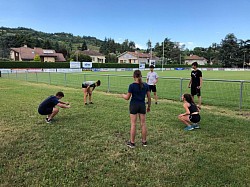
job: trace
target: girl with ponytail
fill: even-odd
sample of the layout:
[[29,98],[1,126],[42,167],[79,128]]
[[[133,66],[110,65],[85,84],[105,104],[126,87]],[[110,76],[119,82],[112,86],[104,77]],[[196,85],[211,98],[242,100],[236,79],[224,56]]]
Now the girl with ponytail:
[[179,115],[178,118],[181,122],[182,122],[187,126],[184,129],[184,130],[189,131],[189,130],[198,129],[200,128],[198,124],[196,123],[200,122],[200,118],[199,111],[198,107],[196,106],[193,100],[193,98],[191,94],[183,94],[182,97],[183,103],[184,101],[183,108],[185,109],[185,113]]
[[[127,94],[122,94],[122,96],[125,100],[129,100],[131,97],[129,109],[130,113],[131,128],[130,131],[130,140],[127,144],[128,147],[133,148],[135,147],[135,143],[136,129],[137,116],[139,116],[141,128],[142,130],[142,144],[143,146],[147,146],[147,142],[146,138],[147,134],[146,121],[146,111],[149,112],[150,110],[151,100],[149,88],[147,84],[142,81],[142,75],[140,70],[135,70],[133,75],[134,81],[133,83],[129,85],[128,92]],[[146,108],[145,99],[145,95],[147,95],[148,101],[148,105],[146,110]]]

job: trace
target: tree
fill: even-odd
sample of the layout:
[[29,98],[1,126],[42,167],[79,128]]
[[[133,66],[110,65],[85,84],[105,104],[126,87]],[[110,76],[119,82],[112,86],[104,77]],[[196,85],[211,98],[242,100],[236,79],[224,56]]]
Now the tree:
[[34,57],[34,61],[39,62],[41,61],[40,57],[37,53]]
[[90,56],[82,54],[83,53],[77,53],[79,52],[76,53],[72,55],[71,54],[71,59],[75,60],[73,61],[86,62],[92,62],[92,58]]
[[83,51],[88,49],[87,46],[85,39],[82,44],[81,50]]
[[148,40],[147,44],[146,42],[147,48],[147,53],[149,53],[150,52],[152,48],[152,44],[150,40]]
[[226,36],[224,40],[222,40],[221,45],[221,47],[219,53],[219,58],[222,63],[224,67],[232,67],[240,65],[242,65],[242,54],[240,51],[240,47],[238,43],[238,39],[236,38],[234,34],[231,33]]
[[45,40],[45,42],[43,46],[44,49],[52,49],[52,46],[50,41],[49,40]]

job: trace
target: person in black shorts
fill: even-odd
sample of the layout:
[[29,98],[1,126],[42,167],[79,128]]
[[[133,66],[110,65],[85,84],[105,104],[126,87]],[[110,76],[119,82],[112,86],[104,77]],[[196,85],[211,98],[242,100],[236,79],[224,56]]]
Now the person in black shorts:
[[198,124],[198,122],[200,122],[201,117],[200,119],[199,109],[195,104],[194,102],[191,94],[183,94],[182,97],[183,103],[184,101],[183,108],[185,109],[185,113],[180,114],[177,118],[187,126],[184,128],[184,130],[189,131],[194,129],[198,129],[200,128]]
[[154,73],[154,66],[152,65],[150,65],[150,72],[147,73],[147,83],[149,86],[150,93],[152,91],[154,94],[155,104],[159,103],[157,102],[158,100],[156,85],[158,81],[159,76],[158,75],[155,71]]
[[57,92],[55,96],[52,95],[50,96],[41,103],[38,108],[38,113],[41,115],[47,115],[46,119],[45,119],[47,123],[51,123],[52,118],[59,112],[59,109],[54,106],[58,106],[62,108],[70,108],[70,106],[68,102],[65,102],[59,101],[63,96],[64,98],[64,93],[62,92]]
[[198,99],[198,103],[197,107],[201,108],[201,95],[202,79],[202,73],[198,68],[197,70],[198,64],[199,63],[196,62],[192,63],[193,72],[192,70],[191,74],[191,78],[190,81],[188,85],[189,89],[191,86],[191,94],[194,100],[194,95],[197,95]]
[[96,87],[100,86],[101,82],[99,79],[98,81],[94,82],[96,81],[87,81],[82,83],[82,88],[84,95],[84,104],[86,105],[88,104],[87,102],[87,98],[89,95],[89,104],[92,104],[93,104],[92,99],[92,93]]
[[[136,129],[137,116],[139,116],[141,126],[142,134],[142,144],[143,146],[147,146],[147,142],[146,135],[147,137],[146,118],[146,112],[150,111],[151,100],[149,88],[147,83],[142,82],[142,75],[140,70],[135,70],[133,75],[134,79],[133,83],[129,85],[128,92],[127,94],[122,94],[122,96],[125,100],[129,100],[131,97],[129,109],[130,113],[131,128],[130,131],[130,140],[127,144],[128,147],[133,148],[135,147],[135,143]],[[146,108],[145,99],[145,95],[147,95],[148,101],[148,105],[146,110]]]

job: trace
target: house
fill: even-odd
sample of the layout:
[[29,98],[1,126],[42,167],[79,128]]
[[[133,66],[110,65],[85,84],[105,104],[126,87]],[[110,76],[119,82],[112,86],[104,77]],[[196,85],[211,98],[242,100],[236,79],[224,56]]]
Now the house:
[[196,62],[200,65],[206,65],[208,61],[206,58],[195,55],[189,55],[191,56],[186,56],[185,59],[185,64],[190,65],[194,62]]
[[62,53],[56,53],[55,50],[38,48],[35,47],[34,49],[30,48],[25,45],[25,46],[18,48],[11,48],[10,51],[10,56],[11,60],[18,61],[33,61],[35,56],[38,55],[40,56],[41,62],[64,62],[66,61]]
[[141,53],[136,51],[134,52],[129,52],[127,51],[118,56],[118,63],[122,63],[137,64],[142,63],[149,64],[149,61],[152,60],[158,61],[159,59],[153,55],[151,59],[151,54],[149,53]]
[[76,51],[76,53],[79,53],[90,56],[92,58],[92,62],[95,63],[105,63],[105,55],[102,54],[97,51],[91,50],[85,50],[83,51]]

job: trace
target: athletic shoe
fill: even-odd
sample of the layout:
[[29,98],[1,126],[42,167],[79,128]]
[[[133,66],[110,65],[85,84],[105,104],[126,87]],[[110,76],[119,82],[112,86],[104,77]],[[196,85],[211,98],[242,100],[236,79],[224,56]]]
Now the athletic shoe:
[[51,123],[52,120],[50,120],[47,118],[45,119],[46,123]]
[[88,103],[91,104],[95,104],[92,102]]
[[192,126],[188,126],[183,129],[186,131],[190,131],[194,129]]
[[127,146],[131,148],[135,148],[135,143],[131,143],[130,140],[127,144]]
[[146,147],[147,146],[147,142],[142,142],[142,146]]
[[156,101],[155,104],[158,104]]
[[85,103],[85,105],[88,105],[88,103]]
[[194,124],[191,126],[195,129],[200,129],[200,126],[198,124]]

